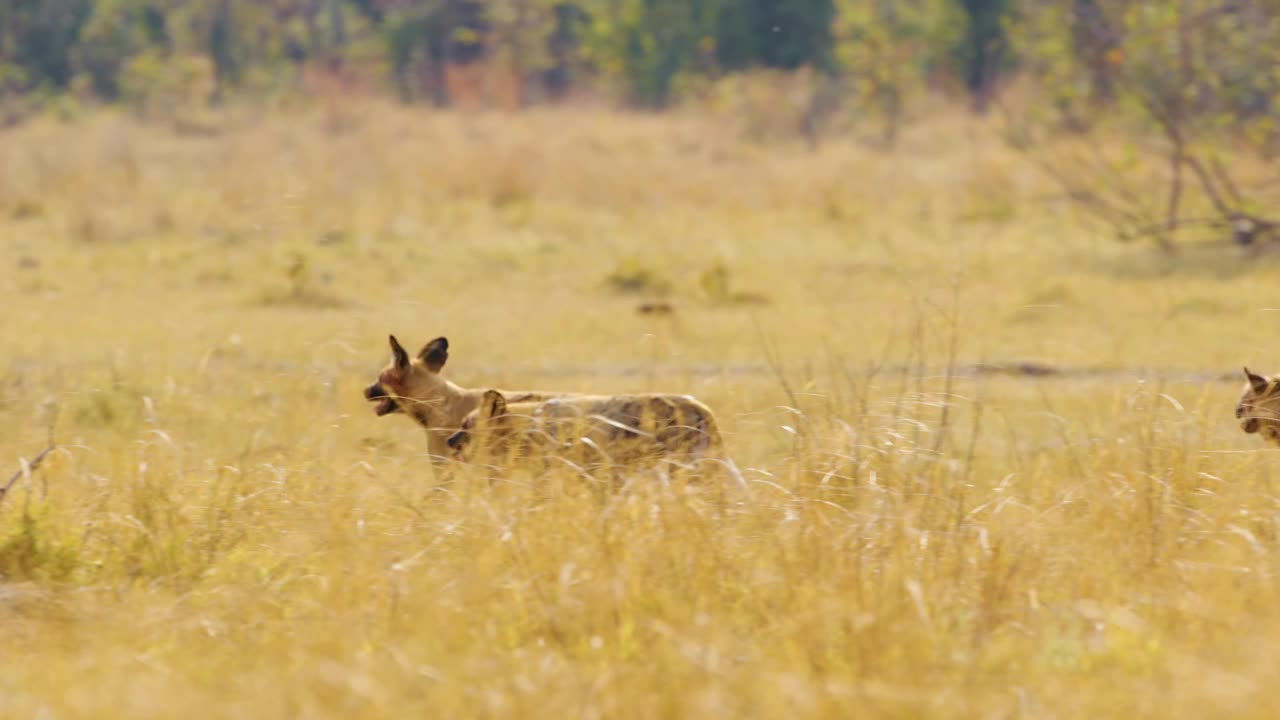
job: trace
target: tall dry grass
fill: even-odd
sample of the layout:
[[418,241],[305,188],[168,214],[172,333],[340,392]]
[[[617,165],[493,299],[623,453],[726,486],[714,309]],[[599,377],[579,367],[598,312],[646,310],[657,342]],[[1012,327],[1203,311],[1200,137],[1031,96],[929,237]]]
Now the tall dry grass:
[[[367,105],[347,108],[344,117],[225,115],[198,137],[98,114],[73,127],[35,124],[0,139],[0,284],[6,363],[0,367],[0,457],[13,467],[42,448],[50,421],[60,448],[0,503],[0,715],[16,717],[753,716],[1273,716],[1278,643],[1276,458],[1234,427],[1235,386],[1215,379],[1244,359],[1263,368],[1274,352],[1266,303],[1278,270],[1271,260],[1217,256],[1169,260],[1088,237],[1018,158],[1003,151],[989,128],[950,115],[912,130],[892,154],[845,143],[756,145],[698,116],[636,117],[586,111],[458,116]],[[577,476],[459,467],[449,481],[433,476],[421,434],[402,418],[375,418],[358,393],[383,363],[388,331],[415,343],[445,333],[453,344],[448,375],[469,386],[694,392],[716,410],[749,488],[724,500],[712,484],[605,491]],[[976,363],[1025,360],[1099,371],[1034,379],[975,372]],[[660,298],[675,314],[638,315],[636,304]]]

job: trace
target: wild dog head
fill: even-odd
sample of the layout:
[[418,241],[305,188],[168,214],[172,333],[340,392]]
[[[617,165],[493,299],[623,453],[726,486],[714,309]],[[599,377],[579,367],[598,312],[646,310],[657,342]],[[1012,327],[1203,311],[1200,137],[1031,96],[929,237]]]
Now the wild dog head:
[[508,415],[508,405],[506,399],[500,391],[490,389],[485,392],[478,407],[466,415],[462,421],[460,429],[448,438],[447,443],[450,449],[459,457],[472,453],[477,445],[477,435],[484,435],[483,445],[490,451],[504,444],[503,440],[511,434],[510,419]]
[[1236,416],[1241,422],[1241,428],[1246,434],[1261,433],[1265,439],[1280,445],[1280,380],[1274,377],[1261,376],[1253,373],[1245,367],[1246,383],[1236,407]]
[[366,400],[376,403],[375,412],[378,416],[399,412],[406,413],[425,427],[432,427],[432,413],[436,412],[447,388],[446,381],[439,375],[448,357],[448,342],[445,337],[439,337],[429,342],[412,358],[392,334],[389,338],[392,355],[390,363],[380,371],[375,381],[364,390]]

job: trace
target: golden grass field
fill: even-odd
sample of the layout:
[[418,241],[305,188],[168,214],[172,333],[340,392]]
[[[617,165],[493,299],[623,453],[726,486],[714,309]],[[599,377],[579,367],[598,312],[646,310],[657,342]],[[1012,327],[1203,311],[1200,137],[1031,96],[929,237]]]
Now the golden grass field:
[[[1217,379],[1246,363],[1260,372],[1280,371],[1279,263],[1218,248],[1172,259],[1088,233],[1026,161],[1003,148],[991,126],[954,114],[913,127],[891,153],[836,139],[813,151],[800,143],[749,144],[723,120],[691,113],[639,117],[584,109],[464,117],[371,104],[337,112],[232,113],[196,133],[95,112],[72,126],[44,121],[0,135],[1,482],[45,446],[51,420],[58,449],[0,504],[0,718],[336,717],[1276,717],[1280,660],[1280,458],[1240,431],[1232,413],[1242,383]],[[716,410],[749,489],[723,497],[713,484],[608,491],[567,471],[550,477],[460,468],[448,483],[434,478],[422,432],[402,416],[376,418],[360,392],[387,361],[389,332],[415,348],[439,334],[452,341],[447,376],[468,387],[693,393]],[[971,373],[974,364],[1028,361],[1099,372],[1035,378]],[[637,315],[636,304],[664,297],[674,316]]]

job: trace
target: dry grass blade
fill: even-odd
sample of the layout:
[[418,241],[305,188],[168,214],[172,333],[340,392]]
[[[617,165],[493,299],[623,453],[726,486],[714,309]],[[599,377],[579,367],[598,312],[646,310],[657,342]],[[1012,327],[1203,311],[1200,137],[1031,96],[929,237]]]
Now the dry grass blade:
[[22,467],[14,473],[4,486],[0,488],[0,502],[2,502],[13,485],[21,478],[37,469],[43,460],[55,449],[55,445],[50,445],[43,450],[30,461],[22,461]]
[[49,412],[48,437],[47,446],[30,461],[21,461],[21,466],[0,489],[0,502],[1,504],[14,484],[25,475],[28,475],[38,468],[45,458],[56,449],[57,445],[54,433],[57,421],[58,408],[55,402],[48,408]]

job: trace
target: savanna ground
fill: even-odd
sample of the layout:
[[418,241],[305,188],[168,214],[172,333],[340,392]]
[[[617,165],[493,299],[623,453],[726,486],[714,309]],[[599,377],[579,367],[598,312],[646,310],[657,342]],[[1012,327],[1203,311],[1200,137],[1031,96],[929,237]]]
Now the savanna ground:
[[[0,369],[0,481],[45,445],[51,419],[59,448],[0,505],[0,712],[4,717],[551,717],[690,716],[1273,717],[1280,709],[1280,503],[1272,484],[1277,457],[1240,432],[1231,411],[1241,383],[1217,379],[1245,362],[1263,372],[1280,369],[1272,302],[1280,264],[1218,248],[1171,260],[1087,234],[1024,160],[1004,150],[990,126],[955,115],[913,128],[892,153],[836,139],[813,151],[798,143],[750,144],[719,118],[626,116],[582,109],[464,117],[372,105],[340,112],[228,117],[181,133],[100,113],[71,126],[40,122],[0,137],[0,299],[4,364]],[[434,477],[421,432],[402,417],[376,418],[359,393],[387,359],[390,332],[415,347],[441,333],[452,340],[447,375],[464,386],[694,393],[715,409],[750,488],[724,502],[710,486],[605,492],[568,472],[541,477],[462,470],[447,484]],[[974,364],[1027,361],[1105,372],[1033,378],[973,373]],[[675,315],[638,315],[637,303],[662,297]]]

